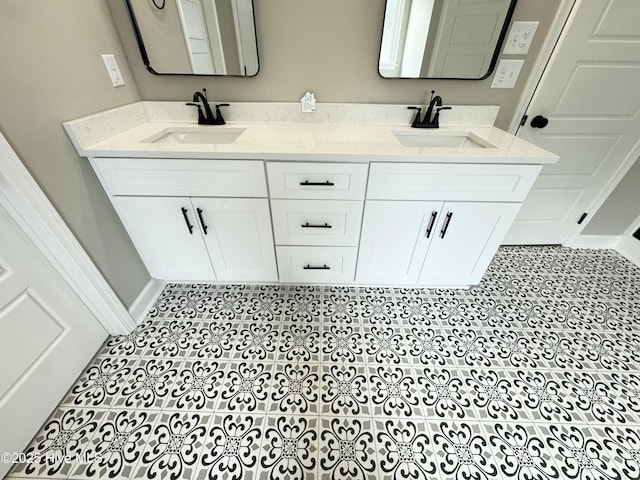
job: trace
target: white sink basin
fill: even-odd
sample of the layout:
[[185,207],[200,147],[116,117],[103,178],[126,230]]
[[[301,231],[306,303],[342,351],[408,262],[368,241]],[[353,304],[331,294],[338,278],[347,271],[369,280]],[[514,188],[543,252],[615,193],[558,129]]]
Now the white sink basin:
[[495,148],[493,145],[470,132],[460,131],[428,130],[414,129],[416,130],[397,130],[392,132],[398,141],[403,145],[409,147],[451,148]]
[[177,127],[164,130],[144,140],[145,143],[164,143],[187,144],[230,144],[235,142],[236,140],[245,130],[244,128],[229,128],[217,126],[218,127]]

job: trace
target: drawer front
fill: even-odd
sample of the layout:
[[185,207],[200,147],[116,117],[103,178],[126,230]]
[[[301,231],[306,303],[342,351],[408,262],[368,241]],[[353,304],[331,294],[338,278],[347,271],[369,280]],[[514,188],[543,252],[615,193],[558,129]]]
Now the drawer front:
[[96,172],[108,193],[112,195],[197,196],[220,197],[267,197],[267,191],[263,162],[259,161],[169,159],[115,158],[93,158],[92,163]]
[[358,246],[363,205],[363,201],[332,201],[310,200],[271,200],[272,214],[276,244],[283,245],[309,245]]
[[367,195],[367,199],[425,200],[494,201],[503,201],[516,202],[523,201],[541,169],[539,165],[439,164],[412,164],[375,163],[371,165]]
[[308,283],[337,284],[346,283],[350,284],[354,281],[357,251],[357,247],[311,247],[277,246],[276,250],[281,282],[298,283],[304,284]]
[[332,199],[359,200],[363,199],[366,186],[368,168],[368,164],[304,163],[267,162],[267,169],[269,181],[270,194],[272,198],[309,199]]

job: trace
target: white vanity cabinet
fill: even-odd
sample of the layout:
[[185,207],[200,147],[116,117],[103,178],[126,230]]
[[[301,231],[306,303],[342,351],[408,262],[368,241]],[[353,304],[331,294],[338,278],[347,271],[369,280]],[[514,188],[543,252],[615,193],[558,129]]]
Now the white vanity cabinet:
[[210,161],[175,159],[143,159],[93,158],[92,163],[115,208],[152,277],[167,280],[200,281],[278,281],[268,200],[266,196],[266,182],[263,163],[258,161]]
[[323,104],[319,116],[299,117],[299,103],[265,103],[235,104],[232,123],[221,126],[198,126],[193,120],[193,111],[180,102],[137,102],[63,123],[79,155],[87,157],[153,278],[178,281],[271,282],[306,284],[416,286],[464,286],[478,282],[543,165],[558,162],[558,157],[493,126],[500,107],[455,105],[438,130],[411,129],[406,105]]
[[275,241],[280,278],[281,282],[306,283],[353,283],[354,279],[368,168],[368,164],[299,162],[268,162],[267,167]]
[[375,163],[371,165],[357,268],[356,282],[364,284],[395,285],[458,286],[478,283],[510,226],[539,170],[539,166],[525,165],[405,164]]

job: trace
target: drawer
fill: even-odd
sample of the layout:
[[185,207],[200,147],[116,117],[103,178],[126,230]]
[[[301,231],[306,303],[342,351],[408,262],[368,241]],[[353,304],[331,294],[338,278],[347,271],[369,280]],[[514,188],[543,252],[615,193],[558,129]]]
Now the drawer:
[[271,202],[274,231],[276,244],[283,245],[313,245],[358,246],[362,217],[363,201],[311,200],[272,200]]
[[328,284],[353,283],[354,279],[357,253],[357,247],[311,247],[277,246],[276,250],[281,282],[298,283],[319,283]]
[[196,196],[219,197],[267,197],[266,180],[262,161],[166,159],[124,158],[93,158],[92,164],[104,187],[110,195]]
[[275,162],[268,162],[267,165],[270,193],[271,198],[310,199],[329,199],[360,200],[364,199],[368,168],[368,164],[319,163]]
[[496,201],[518,202],[523,201],[541,169],[539,165],[446,164],[371,163],[367,195],[367,199],[424,200]]

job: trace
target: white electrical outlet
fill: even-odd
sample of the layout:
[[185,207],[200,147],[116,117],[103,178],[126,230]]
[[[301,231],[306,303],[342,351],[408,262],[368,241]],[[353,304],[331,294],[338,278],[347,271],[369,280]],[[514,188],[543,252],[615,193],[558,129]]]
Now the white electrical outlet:
[[513,23],[505,40],[504,45],[503,54],[507,54],[524,55],[528,53],[530,47],[539,23],[540,22],[528,22],[520,21]]
[[502,59],[497,66],[491,86],[491,88],[514,88],[524,62],[524,60],[510,60]]
[[102,58],[106,67],[114,87],[123,86],[125,83],[122,75],[115,58],[114,54],[103,54]]

